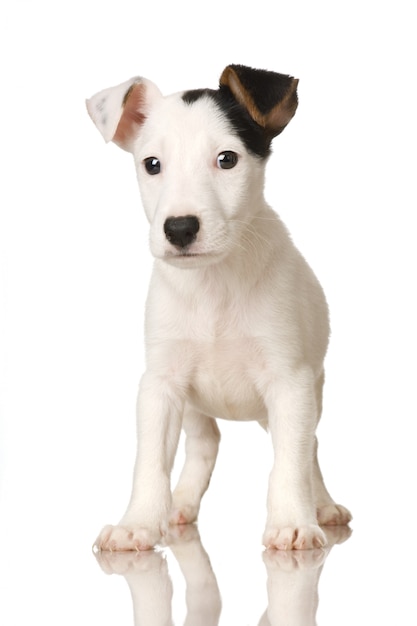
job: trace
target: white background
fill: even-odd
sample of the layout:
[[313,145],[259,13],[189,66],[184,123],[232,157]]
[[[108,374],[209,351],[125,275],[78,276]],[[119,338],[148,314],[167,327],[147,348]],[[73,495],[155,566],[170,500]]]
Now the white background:
[[[86,114],[84,100],[96,91],[139,74],[154,80],[164,93],[199,87],[216,87],[221,72],[228,63],[240,63],[300,77],[298,114],[275,142],[265,191],[268,202],[278,211],[323,284],[330,305],[333,333],[328,357],[324,417],[319,429],[322,468],[331,493],[354,512],[353,537],[333,550],[322,573],[318,624],[413,623],[412,579],[415,560],[416,278],[416,69],[415,20],[411,1],[395,0],[259,2],[137,2],[125,0],[77,3],[3,0],[0,10],[1,81],[0,290],[0,507],[0,621],[5,624],[134,623],[131,602],[122,577],[104,577],[89,549],[103,523],[118,522],[129,497],[135,446],[134,409],[137,385],[143,366],[143,309],[151,267],[147,232],[130,155],[105,144]],[[218,465],[202,509],[200,531],[217,576],[224,604],[220,624],[256,624],[265,608],[266,594],[261,545],[266,485],[271,454],[267,436],[255,424],[221,424],[223,439]],[[184,608],[173,604],[174,624],[181,623]],[[171,576],[181,595],[181,579],[173,562]]]

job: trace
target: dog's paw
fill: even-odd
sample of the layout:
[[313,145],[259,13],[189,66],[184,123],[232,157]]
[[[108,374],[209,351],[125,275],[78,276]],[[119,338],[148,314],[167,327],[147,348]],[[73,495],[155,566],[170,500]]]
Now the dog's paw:
[[122,552],[125,551],[141,551],[152,550],[161,539],[162,533],[158,530],[152,530],[139,525],[128,524],[130,525],[121,525],[113,526],[109,525],[103,528],[93,545],[93,550],[98,551]]
[[341,505],[331,503],[320,507],[319,506],[317,511],[318,523],[323,526],[333,526],[346,525],[352,520],[352,516],[350,512],[346,508]]
[[197,519],[198,513],[198,508],[194,506],[190,505],[180,505],[176,506],[175,501],[169,517],[169,525],[181,525],[194,523]]
[[263,538],[263,543],[267,549],[286,550],[309,550],[318,548],[322,548],[328,543],[325,535],[318,525],[312,524],[296,527],[285,527],[279,528],[268,526],[265,531]]
[[352,534],[352,529],[347,525],[342,525],[332,526],[328,525],[323,527],[327,540],[327,548],[331,548],[333,546],[337,544],[341,544],[348,540]]

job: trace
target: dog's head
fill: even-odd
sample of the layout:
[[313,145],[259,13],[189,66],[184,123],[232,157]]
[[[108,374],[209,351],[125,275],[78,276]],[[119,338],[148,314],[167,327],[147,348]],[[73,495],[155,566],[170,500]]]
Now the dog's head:
[[143,78],[134,78],[118,86],[103,90],[87,101],[88,112],[106,141],[113,141],[124,149],[133,153],[144,208],[150,224],[150,245],[153,255],[182,267],[193,267],[214,262],[224,257],[237,245],[244,226],[263,204],[264,169],[272,139],[283,130],[295,113],[297,106],[297,80],[289,76],[264,70],[258,70],[239,65],[229,65],[222,73],[218,90],[200,89],[181,92],[165,97],[151,81]]

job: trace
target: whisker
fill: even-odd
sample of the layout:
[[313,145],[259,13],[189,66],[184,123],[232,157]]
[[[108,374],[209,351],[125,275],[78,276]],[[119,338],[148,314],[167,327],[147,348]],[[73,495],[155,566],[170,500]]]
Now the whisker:
[[[228,222],[234,222],[239,224],[243,224],[246,228],[246,233],[244,230],[241,236],[242,240],[246,242],[252,246],[257,252],[258,250],[255,241],[261,242],[264,247],[271,249],[272,245],[270,241],[264,238],[250,223],[240,220],[232,218]],[[249,234],[252,236],[253,240],[249,238]],[[273,219],[270,221],[274,221]]]

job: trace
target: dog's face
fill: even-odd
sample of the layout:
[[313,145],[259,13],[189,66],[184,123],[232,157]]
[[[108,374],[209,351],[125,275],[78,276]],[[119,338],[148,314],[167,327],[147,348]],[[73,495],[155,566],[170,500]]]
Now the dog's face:
[[150,245],[153,256],[181,267],[194,267],[216,262],[224,257],[237,245],[242,245],[240,239],[242,228],[260,205],[263,193],[265,161],[269,153],[272,138],[281,132],[293,115],[297,105],[296,80],[284,75],[237,66],[230,66],[223,72],[218,90],[194,90],[163,97],[156,86],[146,79],[135,79],[97,94],[87,104],[90,115],[107,140],[112,140],[133,153],[144,208],[150,224]]
[[241,139],[233,130],[227,118],[208,95],[203,95],[191,104],[185,101],[182,93],[160,99],[154,104],[133,146],[133,150],[144,209],[150,223],[150,247],[154,256],[183,267],[214,262],[224,257],[237,241],[242,224],[248,217],[252,208],[258,206],[257,195],[262,194],[264,159],[249,152]]

